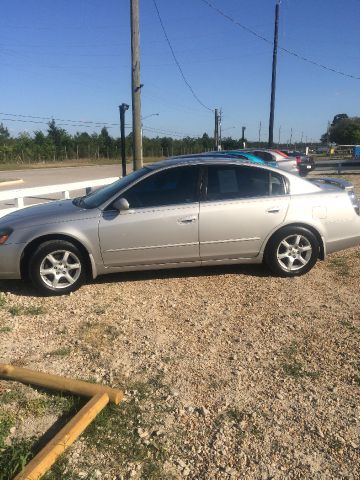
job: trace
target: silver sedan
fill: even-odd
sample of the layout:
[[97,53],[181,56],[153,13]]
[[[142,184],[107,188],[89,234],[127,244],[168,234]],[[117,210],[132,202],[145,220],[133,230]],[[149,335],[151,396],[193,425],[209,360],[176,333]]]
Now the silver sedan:
[[8,215],[0,220],[0,278],[14,279],[29,278],[45,294],[64,294],[77,289],[87,278],[113,272],[222,264],[265,263],[275,274],[289,277],[301,275],[309,271],[319,259],[324,259],[328,253],[360,244],[360,222],[358,201],[351,185],[345,181],[324,179],[314,183],[275,168],[231,158],[209,158],[203,157],[166,160],[143,168],[84,197],[48,203],[23,209]]

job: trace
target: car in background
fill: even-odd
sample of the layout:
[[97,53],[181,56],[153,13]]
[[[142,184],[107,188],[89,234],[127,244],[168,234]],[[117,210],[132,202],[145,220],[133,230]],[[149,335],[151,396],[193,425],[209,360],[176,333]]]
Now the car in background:
[[292,277],[303,275],[328,254],[360,244],[360,226],[359,203],[352,185],[342,180],[334,179],[312,182],[276,168],[228,157],[203,156],[167,160],[148,165],[108,185],[79,198],[51,202],[18,210],[0,219],[0,278],[7,279],[29,278],[43,294],[61,295],[76,290],[88,277],[94,278],[102,274],[127,271],[232,264],[265,263],[277,276]]
[[172,156],[173,159],[190,158],[212,157],[219,158],[234,158],[254,163],[268,165],[273,167],[277,167],[276,162],[268,162],[250,153],[244,152],[241,150],[228,150],[224,151],[223,150],[219,151],[213,151],[193,154],[187,155],[176,156]]
[[304,154],[299,151],[293,150],[283,150],[282,152],[287,155],[288,158],[295,158],[297,162],[299,169],[299,173],[301,176],[305,176],[311,171],[315,169],[315,163],[314,159],[310,156]]
[[299,169],[295,158],[288,158],[282,154],[272,149],[252,149],[250,150],[246,150],[246,152],[250,153],[263,160],[268,163],[275,163],[279,169],[287,171],[296,175],[300,174],[299,173]]

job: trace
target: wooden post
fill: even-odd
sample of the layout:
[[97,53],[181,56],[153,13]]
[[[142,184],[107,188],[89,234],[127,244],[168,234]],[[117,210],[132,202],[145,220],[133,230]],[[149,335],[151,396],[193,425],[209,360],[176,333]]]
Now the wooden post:
[[77,395],[90,397],[100,393],[107,393],[110,400],[117,405],[123,398],[123,392],[103,385],[94,384],[79,380],[71,379],[65,377],[39,372],[25,368],[17,367],[10,365],[0,364],[0,376],[20,381],[20,382],[32,384],[51,389],[72,393]]
[[57,459],[79,436],[109,402],[109,396],[105,393],[99,393],[91,398],[87,403],[53,438],[28,464],[23,471],[16,476],[14,480],[37,480],[47,472]]

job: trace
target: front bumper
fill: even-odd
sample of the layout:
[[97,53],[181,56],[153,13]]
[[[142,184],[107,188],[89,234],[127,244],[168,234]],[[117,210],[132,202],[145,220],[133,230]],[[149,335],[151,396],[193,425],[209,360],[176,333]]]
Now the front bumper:
[[26,244],[5,244],[0,246],[0,279],[21,279],[20,265],[20,261],[22,252]]

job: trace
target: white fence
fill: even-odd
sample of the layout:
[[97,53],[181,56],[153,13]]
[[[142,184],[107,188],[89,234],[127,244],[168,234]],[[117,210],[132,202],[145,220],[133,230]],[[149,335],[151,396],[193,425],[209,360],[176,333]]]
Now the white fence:
[[[101,179],[84,181],[71,183],[46,186],[0,191],[0,202],[12,201],[14,203],[14,207],[8,208],[0,208],[0,217],[2,217],[9,213],[21,208],[24,208],[32,205],[24,205],[24,198],[38,198],[44,195],[49,195],[55,193],[61,193],[63,199],[70,199],[70,192],[73,191],[85,190],[87,194],[92,188],[106,185],[118,180],[119,176]],[[50,201],[53,199],[41,199],[45,201]]]

